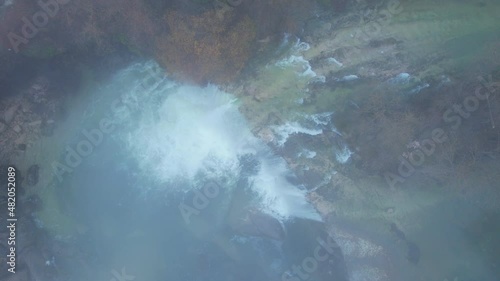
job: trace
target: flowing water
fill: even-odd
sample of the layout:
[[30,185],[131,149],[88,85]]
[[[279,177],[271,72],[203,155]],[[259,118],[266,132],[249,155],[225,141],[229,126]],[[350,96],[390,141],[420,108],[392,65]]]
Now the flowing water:
[[[88,108],[84,108],[85,116],[78,128],[87,128],[75,134],[67,152],[61,156],[60,164],[71,166],[71,150],[81,156],[71,173],[59,170],[62,180],[56,188],[66,211],[77,218],[77,222],[88,235],[88,246],[98,258],[90,267],[95,268],[96,276],[104,276],[113,270],[124,269],[145,280],[278,280],[292,265],[292,261],[299,261],[310,254],[312,248],[296,245],[306,237],[312,241],[327,238],[320,216],[307,200],[304,188],[299,185],[283,159],[277,156],[259,139],[252,134],[240,112],[235,98],[213,86],[201,87],[177,83],[154,71],[159,67],[153,62],[140,62],[119,71],[108,84],[91,89]],[[343,268],[343,259],[336,257],[323,267]],[[268,237],[281,239],[283,226],[287,236],[286,240],[273,240]],[[337,270],[333,275],[343,279],[343,270]],[[96,277],[81,272],[84,281]],[[102,122],[106,123],[107,133],[100,130]],[[249,214],[263,220],[259,225]],[[84,147],[91,144],[91,151]]]

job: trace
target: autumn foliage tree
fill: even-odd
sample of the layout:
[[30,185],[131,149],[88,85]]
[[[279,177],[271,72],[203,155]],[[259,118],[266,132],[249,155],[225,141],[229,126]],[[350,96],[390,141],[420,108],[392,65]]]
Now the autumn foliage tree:
[[[176,0],[164,2],[153,0],[72,0],[57,6],[57,0],[42,0],[43,3],[52,3],[52,7],[58,7],[33,37],[23,41],[19,49],[21,55],[40,58],[49,58],[66,53],[71,54],[66,58],[78,58],[81,54],[102,56],[124,47],[145,57],[153,57],[166,67],[168,71],[178,77],[198,83],[222,83],[230,81],[238,76],[249,60],[257,41],[279,40],[284,32],[301,31],[300,22],[312,6],[309,2],[298,0],[262,0],[248,1],[204,0]],[[8,44],[7,35],[12,30],[19,31],[24,23],[23,18],[31,19],[36,13],[43,13],[44,9],[40,5],[40,1],[16,0],[11,7],[0,9],[0,45],[0,57],[5,56]]]
[[175,73],[180,77],[189,77],[192,81],[200,83],[212,82],[221,83],[229,81],[238,75],[251,55],[252,45],[256,36],[254,22],[248,17],[237,17],[235,11],[228,11],[222,15],[213,9],[198,15],[185,14],[175,11],[169,11],[165,16],[165,21],[168,27],[168,36],[161,37],[157,42],[156,55],[160,62],[165,65],[168,71]]
[[65,32],[65,37],[75,44],[80,47],[95,47],[100,51],[107,51],[111,50],[113,45],[120,44],[124,44],[131,48],[146,52],[151,45],[151,39],[158,35],[158,29],[159,25],[150,8],[146,5],[144,1],[126,0],[107,0],[101,1],[79,0],[73,0],[61,12],[58,22],[62,28],[61,32]]

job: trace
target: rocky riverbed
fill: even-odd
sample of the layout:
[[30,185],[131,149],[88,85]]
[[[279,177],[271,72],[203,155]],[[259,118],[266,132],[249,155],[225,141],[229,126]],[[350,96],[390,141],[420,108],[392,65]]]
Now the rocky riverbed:
[[[236,93],[243,102],[241,109],[254,128],[254,133],[266,142],[285,159],[309,190],[309,197],[321,214],[344,251],[351,271],[352,280],[418,280],[422,278],[432,280],[468,280],[466,276],[453,276],[460,268],[453,263],[461,263],[454,257],[446,256],[447,263],[442,262],[443,256],[434,254],[436,245],[443,245],[448,238],[435,234],[422,235],[423,232],[453,231],[447,220],[456,220],[455,215],[446,219],[453,204],[462,204],[477,211],[464,215],[460,224],[474,221],[480,216],[482,207],[497,209],[498,195],[496,184],[483,177],[481,169],[491,171],[496,165],[483,155],[484,161],[468,171],[469,179],[461,182],[423,173],[407,179],[398,187],[391,187],[383,176],[390,168],[370,168],[385,161],[397,168],[399,158],[426,129],[410,131],[422,121],[427,126],[440,126],[429,118],[410,113],[389,123],[384,117],[364,128],[361,119],[343,119],[351,112],[366,110],[370,106],[385,116],[396,113],[391,104],[399,101],[384,98],[386,93],[393,91],[407,99],[417,96],[444,95],[456,84],[471,83],[479,76],[493,75],[498,82],[498,56],[496,50],[499,43],[498,30],[498,4],[491,2],[471,3],[411,1],[389,1],[387,5],[359,11],[339,17],[318,14],[317,18],[308,22],[306,30],[300,38],[285,37],[292,46],[290,50],[258,71],[253,79],[248,79],[227,91]],[[457,233],[453,244],[467,254],[464,238]],[[382,152],[385,159],[368,159],[370,146]],[[408,241],[395,236],[390,225],[398,225],[398,233],[405,233]],[[441,222],[431,221],[425,216],[437,216]],[[487,134],[496,135],[498,130],[490,127]],[[493,119],[498,120],[498,109],[491,109],[495,115]],[[490,148],[498,155],[498,144]],[[390,142],[385,150],[383,137]],[[435,268],[435,263],[442,263],[443,267]]]

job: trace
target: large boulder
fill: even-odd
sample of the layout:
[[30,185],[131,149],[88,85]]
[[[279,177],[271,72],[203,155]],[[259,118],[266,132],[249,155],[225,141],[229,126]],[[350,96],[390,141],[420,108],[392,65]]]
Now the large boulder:
[[245,215],[231,225],[235,232],[241,235],[250,236],[262,237],[277,240],[283,240],[285,236],[285,233],[282,225],[280,221],[272,216],[261,211],[254,209],[250,209]]

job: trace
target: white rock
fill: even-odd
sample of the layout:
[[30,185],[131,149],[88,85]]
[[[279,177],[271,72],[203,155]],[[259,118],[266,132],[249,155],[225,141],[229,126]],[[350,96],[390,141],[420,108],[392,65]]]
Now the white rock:
[[16,125],[12,128],[16,133],[20,133],[21,131],[21,127],[19,125]]
[[5,111],[4,116],[4,120],[6,124],[9,124],[13,119],[18,108],[18,104],[14,104],[16,105],[10,107],[9,109]]
[[351,81],[359,79],[360,78],[356,75],[348,75],[346,76],[345,76],[341,79],[339,80],[342,81]]
[[33,121],[27,124],[27,125],[32,126],[34,126],[41,125],[42,121],[43,120],[36,120],[34,121]]
[[337,59],[333,57],[330,57],[326,60],[330,63],[333,63],[340,67],[343,67],[343,64],[337,60]]

